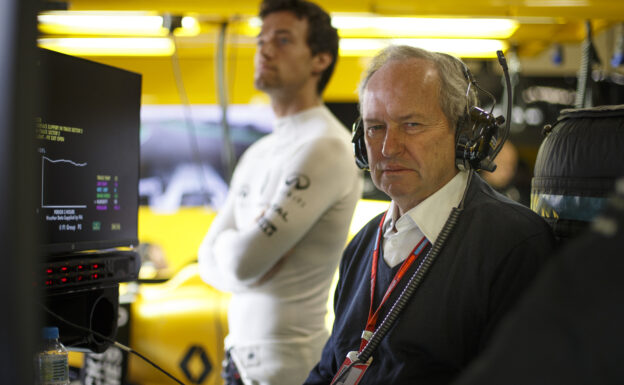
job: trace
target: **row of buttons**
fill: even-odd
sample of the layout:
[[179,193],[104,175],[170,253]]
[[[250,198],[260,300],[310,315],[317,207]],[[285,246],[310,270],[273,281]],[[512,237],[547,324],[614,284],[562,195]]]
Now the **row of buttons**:
[[48,267],[45,271],[47,275],[58,274],[58,273],[62,274],[74,272],[80,272],[88,270],[99,270],[103,268],[103,264],[96,263],[88,265],[83,264],[79,264],[74,266]]

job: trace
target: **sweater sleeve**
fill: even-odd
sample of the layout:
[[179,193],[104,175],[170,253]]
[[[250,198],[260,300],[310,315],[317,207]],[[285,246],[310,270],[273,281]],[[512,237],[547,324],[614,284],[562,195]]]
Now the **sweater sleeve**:
[[[207,282],[222,290],[235,291],[245,289],[255,284],[295,247],[297,243],[319,219],[324,213],[335,205],[354,188],[353,184],[360,183],[351,154],[346,150],[342,139],[331,137],[325,137],[303,144],[287,164],[276,165],[280,172],[276,187],[268,200],[268,204],[255,220],[247,220],[238,227],[234,215],[234,203],[235,197],[229,196],[224,207],[215,220],[199,249],[199,259],[202,278]],[[264,167],[261,165],[248,164],[254,159],[247,159],[247,167]]]

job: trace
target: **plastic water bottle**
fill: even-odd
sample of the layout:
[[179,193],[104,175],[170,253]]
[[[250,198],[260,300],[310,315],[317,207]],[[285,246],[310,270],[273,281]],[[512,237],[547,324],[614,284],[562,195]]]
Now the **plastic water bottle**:
[[59,332],[57,327],[44,327],[42,330],[43,344],[36,358],[37,372],[37,385],[66,385],[70,384],[69,377],[68,356],[68,352],[59,339]]

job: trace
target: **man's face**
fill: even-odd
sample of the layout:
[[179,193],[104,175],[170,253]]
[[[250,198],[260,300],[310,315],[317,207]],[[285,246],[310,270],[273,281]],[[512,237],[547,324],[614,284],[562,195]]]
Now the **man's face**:
[[441,188],[456,175],[454,134],[439,104],[439,79],[437,71],[431,62],[417,58],[405,60],[388,62],[371,76],[363,95],[362,110],[366,145],[373,183],[392,198],[399,207],[400,213],[404,213]]
[[280,11],[271,13],[264,18],[262,28],[257,40],[257,49],[255,55],[255,67],[254,84],[257,89],[270,93],[275,91],[282,92],[297,91],[307,82],[311,81],[312,71],[312,55],[306,41],[307,37],[308,23],[307,19],[299,19],[292,13],[288,11]]

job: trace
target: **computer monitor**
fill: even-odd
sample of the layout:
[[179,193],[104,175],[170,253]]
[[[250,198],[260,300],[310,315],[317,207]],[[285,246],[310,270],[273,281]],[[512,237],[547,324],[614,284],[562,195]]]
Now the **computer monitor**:
[[35,207],[39,244],[40,268],[35,286],[44,288],[45,325],[58,325],[62,342],[69,346],[103,353],[116,333],[119,299],[119,283],[137,279],[141,259],[133,247],[137,245],[138,202],[141,75],[99,63],[47,50],[40,49],[38,61],[37,103],[34,126],[35,143],[32,149],[36,167],[36,194]]
[[39,67],[41,71],[40,79],[38,112],[35,119],[37,178],[39,186],[36,213],[42,232],[41,252],[48,260],[87,250],[101,250],[138,244],[137,227],[138,205],[140,104],[142,75],[118,68],[52,51],[41,49]]

